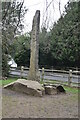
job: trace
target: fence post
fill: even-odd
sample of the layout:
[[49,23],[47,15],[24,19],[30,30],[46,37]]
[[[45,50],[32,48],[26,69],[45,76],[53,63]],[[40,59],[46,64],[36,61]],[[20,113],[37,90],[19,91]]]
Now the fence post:
[[44,68],[42,68],[42,82],[44,79]]
[[68,86],[71,86],[72,78],[72,70],[69,70],[68,82]]
[[21,66],[21,73],[20,78],[22,78],[22,75],[24,71],[24,66]]
[[76,74],[77,76],[78,68],[78,67],[76,67]]
[[53,72],[53,65],[52,67],[52,74]]

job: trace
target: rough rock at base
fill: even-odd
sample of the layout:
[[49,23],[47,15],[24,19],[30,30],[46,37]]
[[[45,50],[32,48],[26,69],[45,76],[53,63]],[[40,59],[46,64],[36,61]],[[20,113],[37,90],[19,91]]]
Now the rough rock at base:
[[14,90],[20,92],[25,93],[29,95],[35,96],[39,96],[39,97],[43,95],[44,93],[45,95],[45,90],[44,89],[39,82],[35,81],[28,80],[22,79],[18,79],[18,80],[9,84],[4,86],[4,88],[8,88],[12,90]]
[[43,85],[45,89],[45,94],[52,95],[58,94],[61,93],[66,93],[65,89],[60,85],[56,84],[45,84]]
[[52,95],[58,94],[57,93],[57,91],[55,87],[49,86],[45,86],[45,94]]

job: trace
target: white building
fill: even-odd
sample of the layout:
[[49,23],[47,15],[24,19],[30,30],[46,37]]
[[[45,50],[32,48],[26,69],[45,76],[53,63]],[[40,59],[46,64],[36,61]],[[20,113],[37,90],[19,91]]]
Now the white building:
[[10,66],[11,67],[16,68],[17,66],[17,65],[13,58],[12,57],[10,61],[8,61],[8,63]]

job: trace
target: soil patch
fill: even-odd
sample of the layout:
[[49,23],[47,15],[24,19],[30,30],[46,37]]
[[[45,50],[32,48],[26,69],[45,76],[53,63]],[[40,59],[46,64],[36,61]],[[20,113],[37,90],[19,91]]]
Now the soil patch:
[[68,93],[64,94],[52,95],[45,95],[42,97],[37,97],[31,96],[24,94],[9,90],[5,89],[2,89],[2,117],[5,118],[78,118],[78,94]]

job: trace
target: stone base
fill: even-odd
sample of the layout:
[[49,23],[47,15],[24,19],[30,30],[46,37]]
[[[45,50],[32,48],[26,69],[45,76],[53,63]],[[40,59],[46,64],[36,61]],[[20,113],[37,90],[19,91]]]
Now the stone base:
[[44,94],[53,95],[60,93],[65,93],[65,89],[60,85],[52,84],[44,84],[42,88],[42,86],[39,82],[35,81],[22,79],[18,79],[18,80],[9,84],[4,86],[4,88],[6,88],[17,91],[22,93],[26,93],[28,95],[35,96],[39,96],[40,97],[44,95]]
[[58,94],[61,93],[66,93],[65,89],[60,85],[56,84],[45,84],[43,85],[45,89],[45,94],[52,95]]
[[58,94],[57,93],[57,91],[56,87],[49,86],[45,86],[45,94],[52,95]]
[[18,79],[18,80],[9,84],[4,86],[4,88],[8,88],[19,92],[25,93],[29,95],[35,96],[39,96],[39,97],[43,95],[44,93],[45,95],[45,90],[44,89],[39,82],[35,81],[28,80],[22,79]]

